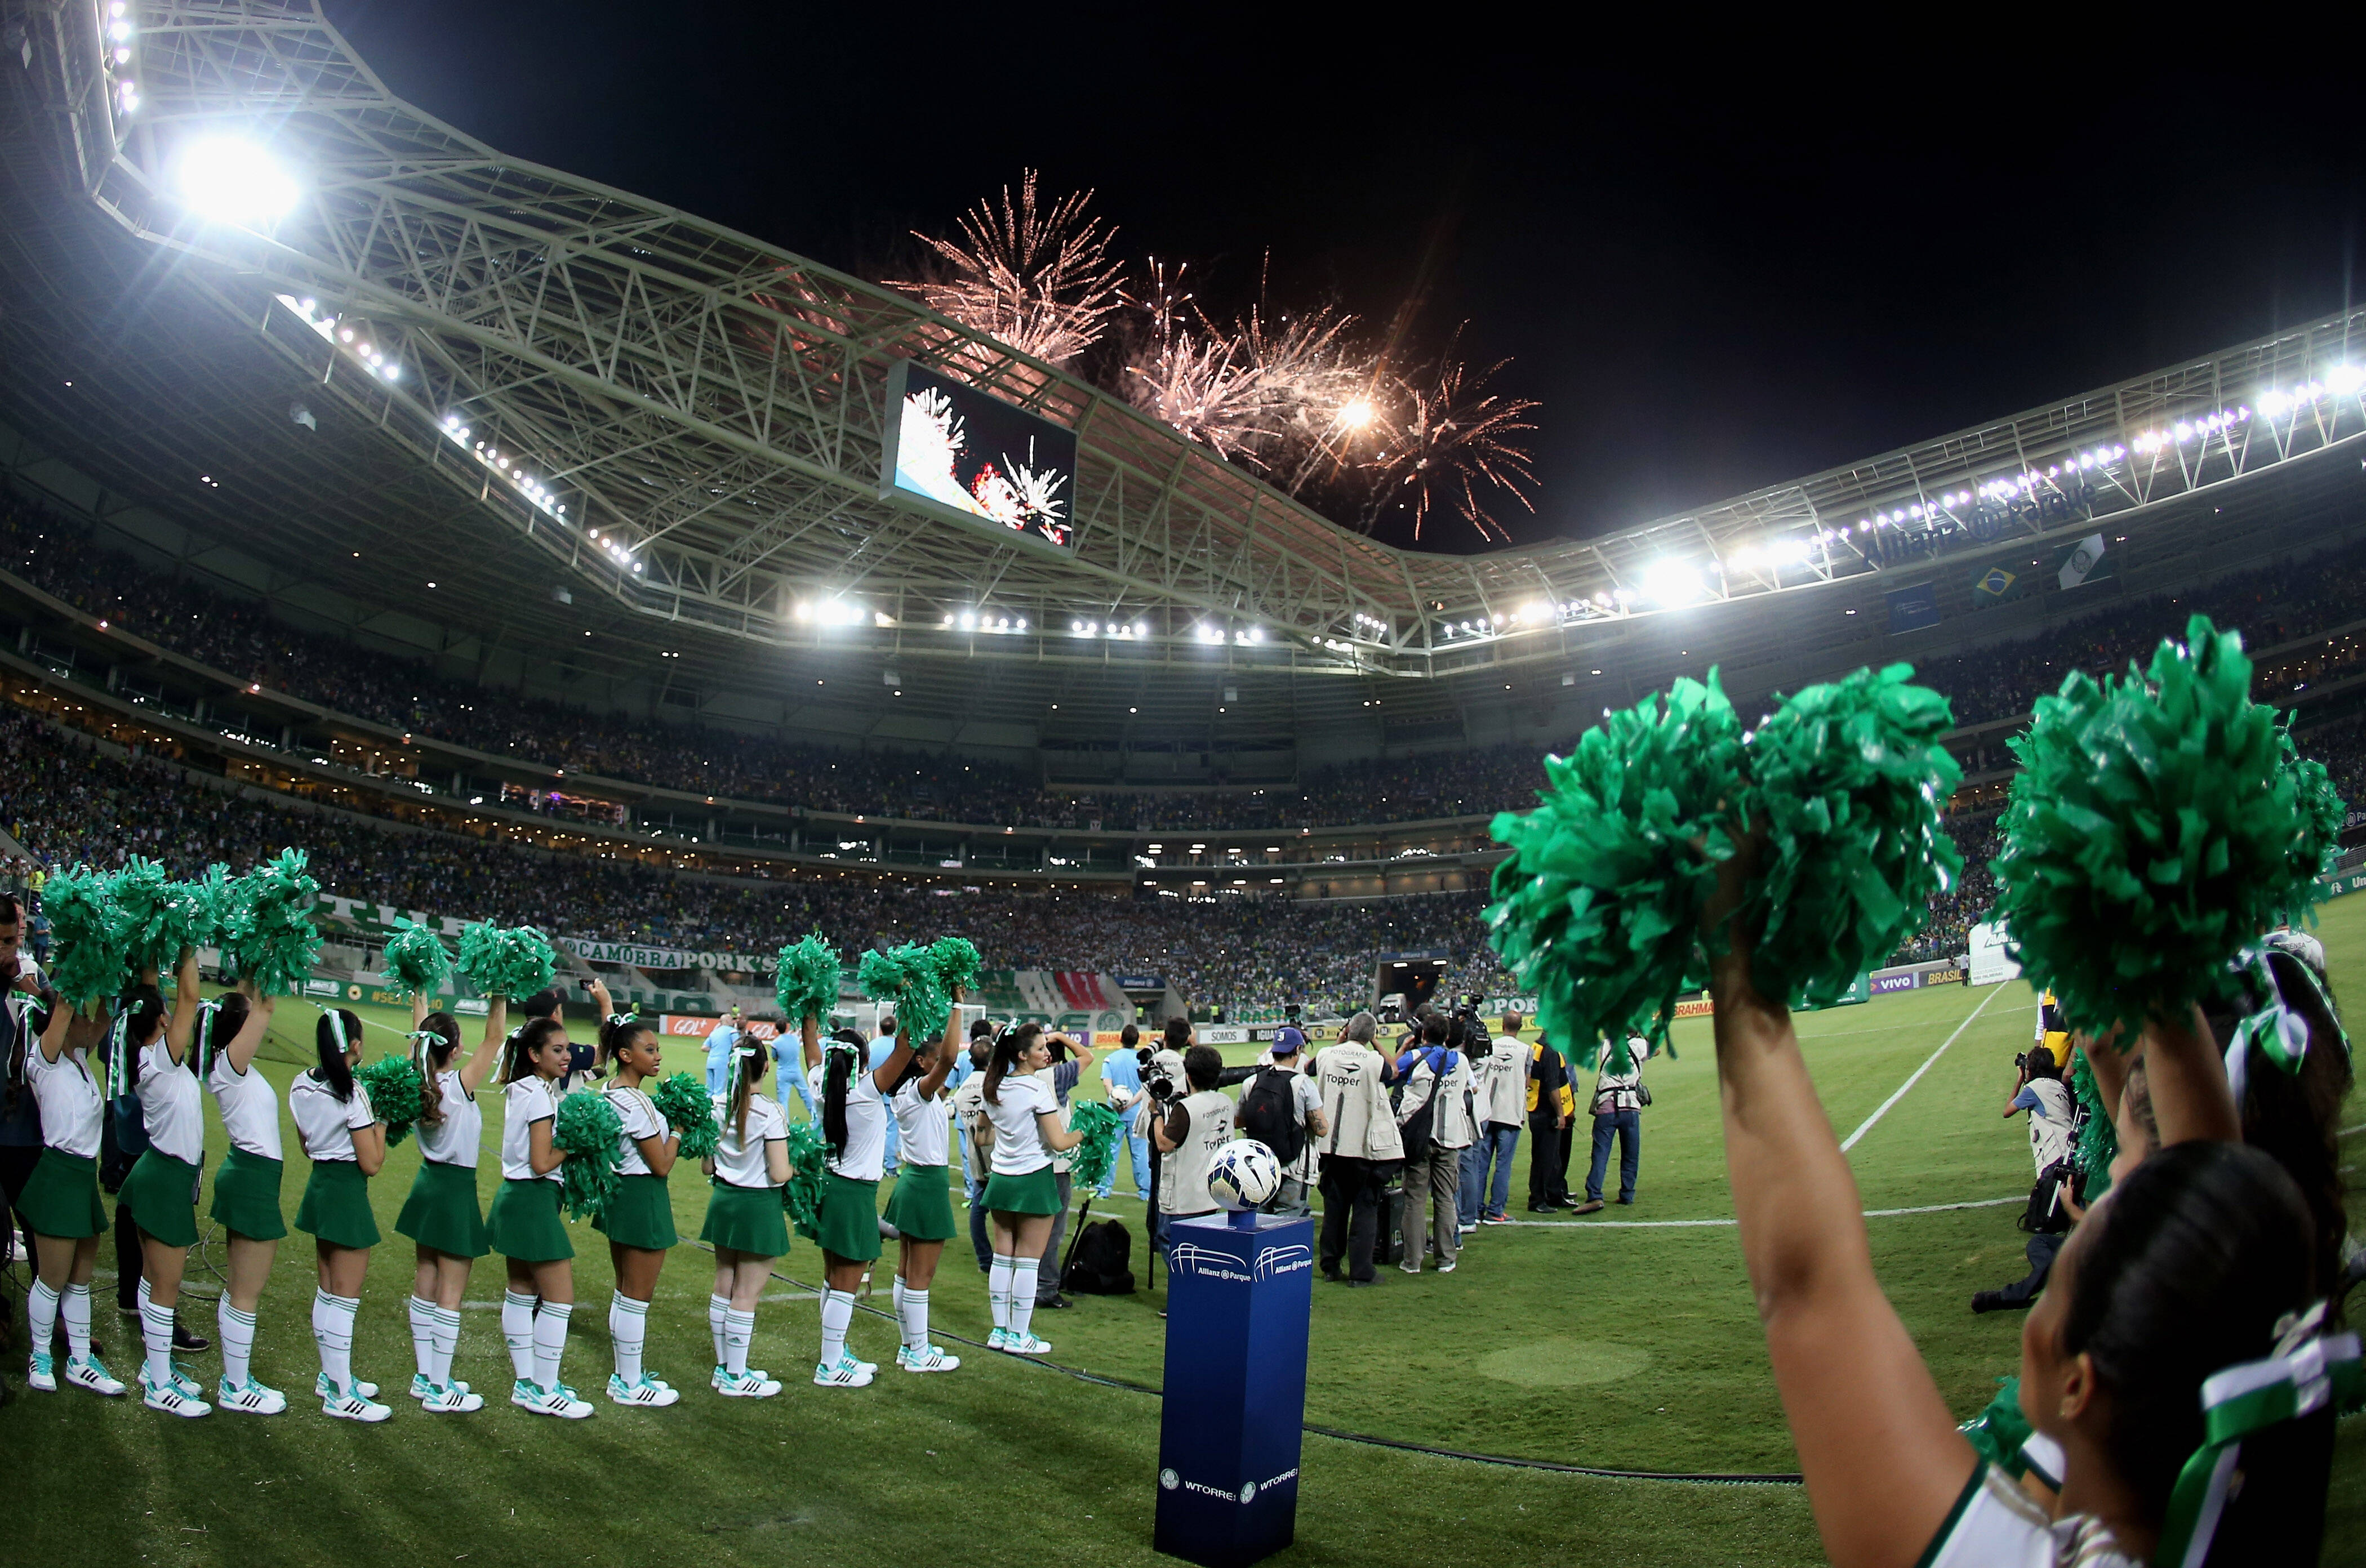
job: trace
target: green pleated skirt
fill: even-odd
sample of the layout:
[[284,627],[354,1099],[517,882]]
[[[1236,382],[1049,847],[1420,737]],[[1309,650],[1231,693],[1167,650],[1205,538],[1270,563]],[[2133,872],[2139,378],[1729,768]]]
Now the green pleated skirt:
[[831,1171],[824,1171],[819,1213],[819,1242],[826,1251],[844,1260],[868,1262],[880,1257],[882,1249],[875,1181],[856,1181]]
[[353,1249],[365,1249],[376,1246],[382,1238],[370,1204],[367,1179],[353,1160],[323,1160],[314,1162],[294,1222],[297,1228],[312,1235],[321,1241]]
[[256,1240],[278,1240],[288,1233],[280,1204],[285,1166],[283,1161],[232,1148],[217,1170],[209,1215],[231,1233]]
[[562,1193],[560,1182],[537,1179],[507,1179],[496,1195],[488,1222],[491,1249],[514,1261],[541,1262],[571,1259],[575,1252],[561,1216]]
[[476,1169],[423,1159],[394,1228],[419,1246],[450,1257],[473,1260],[490,1251],[488,1228],[479,1204]]
[[118,1213],[128,1206],[141,1232],[171,1248],[195,1245],[198,1235],[196,1221],[196,1197],[200,1168],[151,1148],[140,1155],[118,1193]]
[[1056,1177],[1048,1163],[1038,1170],[1020,1175],[992,1174],[981,1197],[989,1213],[1051,1215],[1061,1210]]
[[593,1219],[593,1226],[618,1245],[648,1250],[666,1250],[679,1241],[666,1180],[652,1174],[628,1174],[621,1177],[619,1188],[602,1214]]
[[773,1259],[786,1255],[790,1246],[782,1187],[745,1188],[717,1179],[711,1183],[710,1202],[699,1238],[714,1246],[760,1258]]
[[61,1239],[76,1239],[103,1234],[109,1226],[99,1193],[96,1159],[69,1155],[54,1148],[46,1148],[17,1199],[17,1208],[35,1234]]
[[950,1198],[946,1167],[905,1164],[901,1170],[885,1209],[885,1217],[904,1238],[918,1241],[944,1241],[958,1234]]

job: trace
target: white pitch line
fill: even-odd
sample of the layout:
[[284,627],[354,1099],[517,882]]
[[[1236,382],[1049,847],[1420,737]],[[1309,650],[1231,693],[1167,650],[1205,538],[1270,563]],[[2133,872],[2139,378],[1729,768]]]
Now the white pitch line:
[[2356,1126],[2341,1129],[2338,1136],[2346,1137],[2362,1132],[2366,1132],[2366,1122]]
[[[1669,1228],[1729,1227],[1738,1225],[1737,1218],[1719,1218],[1647,1221],[1634,1220],[1502,1221],[1499,1225],[1576,1231],[1601,1228]],[[2026,1203],[2025,1194],[1923,1206],[1862,1211],[1865,1217],[1893,1217],[1990,1207]],[[1466,1238],[1463,1246],[1468,1247],[1470,1241]]]
[[1841,1144],[1841,1152],[1847,1153],[1908,1092],[2005,987],[2001,983],[1992,989],[1948,1037],[1913,1073]]

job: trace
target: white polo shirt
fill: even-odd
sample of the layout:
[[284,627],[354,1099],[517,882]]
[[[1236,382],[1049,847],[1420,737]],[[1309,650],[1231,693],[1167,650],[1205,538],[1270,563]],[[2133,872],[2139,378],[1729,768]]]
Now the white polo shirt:
[[366,1086],[356,1081],[348,1099],[341,1103],[328,1085],[318,1078],[316,1069],[298,1074],[289,1090],[288,1103],[305,1152],[315,1163],[356,1161],[353,1132],[371,1126],[377,1121]]
[[505,1094],[505,1118],[502,1137],[502,1173],[504,1180],[561,1182],[563,1177],[558,1168],[538,1176],[532,1167],[531,1127],[535,1122],[555,1119],[558,1096],[550,1081],[530,1073],[507,1084]]
[[175,1062],[162,1034],[157,1040],[139,1050],[140,1077],[135,1089],[141,1105],[143,1125],[152,1146],[162,1154],[192,1165],[203,1164],[202,1093],[192,1065]]

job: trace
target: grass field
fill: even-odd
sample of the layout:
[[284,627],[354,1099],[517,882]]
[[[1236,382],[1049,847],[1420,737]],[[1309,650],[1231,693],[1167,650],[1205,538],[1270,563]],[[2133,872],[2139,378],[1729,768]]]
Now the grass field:
[[[799,1240],[759,1314],[756,1361],[788,1383],[772,1402],[727,1402],[706,1394],[708,1257],[687,1242],[670,1259],[649,1321],[649,1366],[690,1392],[670,1411],[617,1410],[562,1428],[495,1402],[475,1417],[430,1418],[398,1395],[392,1421],[368,1429],[325,1419],[304,1396],[281,1418],[175,1421],[124,1401],[28,1394],[0,1415],[15,1514],[12,1559],[30,1563],[309,1563],[366,1556],[478,1563],[820,1561],[842,1564],[1150,1562],[1157,1399],[951,1342],[986,1335],[984,1279],[956,1241],[933,1292],[937,1336],[967,1358],[960,1372],[824,1393],[803,1379],[817,1347],[818,1253]],[[1387,1439],[1564,1463],[1634,1470],[1781,1472],[1795,1466],[1730,1225],[1662,1225],[1729,1218],[1706,1020],[1678,1025],[1678,1059],[1655,1061],[1638,1206],[1482,1231],[1453,1276],[1383,1274],[1377,1291],[1316,1285],[1308,1421]],[[2032,1180],[2022,1124],[1999,1115],[2031,1028],[2032,993],[2019,982],[1980,991],[1946,987],[1800,1018],[1799,1029],[1833,1125],[1844,1137],[1948,1045],[1850,1154],[1868,1210],[1989,1204],[1869,1219],[1880,1275],[1955,1410],[1969,1415],[2018,1362],[2018,1316],[1972,1316],[1968,1296],[2023,1271],[2014,1207]],[[1820,1560],[1799,1488],[1612,1480],[1469,1462],[1310,1435],[1293,1563],[1792,1563]],[[1037,1316],[1061,1365],[1155,1387],[1162,1378],[1162,1290]],[[411,1371],[404,1308],[411,1250],[391,1229],[418,1159],[407,1142],[372,1186],[387,1242],[374,1257],[356,1335],[355,1370],[398,1391]],[[300,1396],[314,1374],[310,1238],[291,1233],[262,1309],[257,1375]],[[587,1393],[605,1383],[610,1269],[603,1238],[576,1226],[578,1306],[566,1377]],[[456,1373],[489,1392],[507,1389],[497,1258],[472,1279]],[[2366,1562],[2366,1422],[2342,1432],[2327,1562]],[[2338,991],[2366,995],[2366,897],[2330,905],[2323,924]],[[282,1086],[311,1040],[312,1010],[287,1004],[265,1068]],[[103,1248],[97,1329],[119,1374],[132,1368],[133,1325],[115,1317]],[[851,1342],[868,1359],[892,1363],[893,1321],[859,1315]],[[194,1261],[184,1319],[211,1337],[213,1277]],[[687,1169],[672,1182],[678,1225],[696,1235],[704,1185]],[[306,1171],[290,1128],[290,1213]],[[1096,1209],[1138,1222],[1140,1203],[1123,1195]],[[703,1047],[684,1041],[670,1066],[698,1070]],[[499,1171],[489,1154],[479,1176],[488,1201]]]

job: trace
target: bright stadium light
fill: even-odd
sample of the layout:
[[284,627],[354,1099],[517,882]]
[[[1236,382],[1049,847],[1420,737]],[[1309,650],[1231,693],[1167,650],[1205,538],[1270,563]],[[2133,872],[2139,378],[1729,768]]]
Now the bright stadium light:
[[2366,372],[2355,365],[2343,364],[2335,365],[2326,372],[2324,381],[2326,387],[2338,395],[2349,395],[2357,393],[2362,385],[2366,385]]
[[1681,561],[1669,556],[1654,561],[1646,570],[1643,578],[1643,594],[1664,607],[1674,607],[1691,603],[1704,596],[1706,589],[1696,570]]
[[184,203],[201,216],[213,220],[243,225],[266,225],[285,217],[300,199],[301,190],[296,179],[261,147],[236,137],[212,137],[195,141],[180,158],[179,183]]

